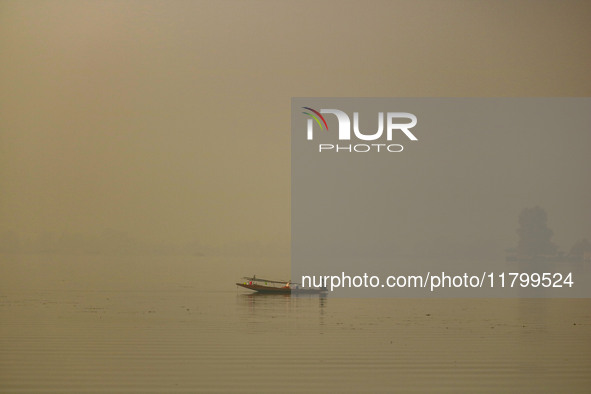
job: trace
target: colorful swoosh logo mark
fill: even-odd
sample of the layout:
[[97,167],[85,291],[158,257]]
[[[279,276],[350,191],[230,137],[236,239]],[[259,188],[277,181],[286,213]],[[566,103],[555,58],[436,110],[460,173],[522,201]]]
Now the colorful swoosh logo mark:
[[302,107],[302,108],[310,111],[313,113],[305,112],[301,112],[311,117],[317,122],[321,129],[322,131],[324,128],[320,120],[321,119],[327,131],[328,127],[326,122],[323,116],[317,111],[309,107]]

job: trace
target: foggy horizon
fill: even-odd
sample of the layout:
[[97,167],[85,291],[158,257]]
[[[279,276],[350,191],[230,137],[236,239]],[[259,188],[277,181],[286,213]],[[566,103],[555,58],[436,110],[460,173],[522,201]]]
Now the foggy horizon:
[[[44,237],[57,240],[77,234],[84,239],[95,239],[108,229],[145,245],[267,245],[289,252],[290,232],[290,98],[296,96],[398,97],[591,96],[589,40],[591,7],[577,2],[566,8],[552,2],[539,2],[532,14],[529,1],[507,4],[512,11],[497,15],[485,2],[376,2],[374,9],[357,2],[250,3],[177,2],[173,8],[162,2],[0,2],[0,47],[6,61],[0,75],[0,128],[0,238],[12,232],[25,244]],[[555,244],[566,250],[579,238],[591,238],[591,221],[577,209],[591,199],[588,161],[569,164],[581,181],[566,202],[544,184],[543,174],[532,183],[531,191],[516,197],[501,216],[493,216],[475,239],[429,239],[430,249],[451,252],[455,249],[497,256],[516,244],[517,217],[522,208],[538,205],[546,209]],[[346,9],[345,22],[327,26],[325,19],[336,6]],[[421,242],[418,234],[406,241],[400,253],[419,253]],[[571,175],[544,168],[552,179],[570,179]],[[581,148],[590,141],[587,136],[563,136],[564,140],[575,138]],[[534,162],[543,164],[544,157],[536,156]],[[524,159],[518,166],[532,166]],[[316,11],[306,12],[306,4]]]

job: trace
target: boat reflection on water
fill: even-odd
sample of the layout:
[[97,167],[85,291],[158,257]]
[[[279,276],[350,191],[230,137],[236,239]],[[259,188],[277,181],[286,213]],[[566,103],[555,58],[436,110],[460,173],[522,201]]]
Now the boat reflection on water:
[[318,321],[319,327],[324,325],[324,317],[327,306],[328,296],[327,292],[305,293],[296,292],[290,293],[256,292],[251,293],[241,293],[237,294],[237,298],[238,304],[246,308],[244,311],[251,317],[258,316],[277,318],[282,317],[279,320],[290,322],[289,324],[295,324],[291,319],[295,317],[301,318],[301,314],[305,311],[307,318],[319,317],[321,321]]

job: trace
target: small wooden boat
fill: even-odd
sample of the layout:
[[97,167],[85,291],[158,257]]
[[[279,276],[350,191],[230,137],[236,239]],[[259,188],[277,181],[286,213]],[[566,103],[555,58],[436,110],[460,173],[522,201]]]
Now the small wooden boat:
[[328,292],[326,288],[302,288],[299,284],[288,281],[278,281],[259,278],[255,276],[251,277],[243,277],[245,281],[241,283],[237,282],[236,285],[259,293],[268,294],[290,294],[294,293],[303,294],[320,294]]

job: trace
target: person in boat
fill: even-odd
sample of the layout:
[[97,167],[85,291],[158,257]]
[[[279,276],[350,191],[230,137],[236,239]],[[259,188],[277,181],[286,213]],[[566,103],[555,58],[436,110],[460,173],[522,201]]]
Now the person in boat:
[[284,287],[285,288],[290,288],[290,283],[292,282],[288,281]]

